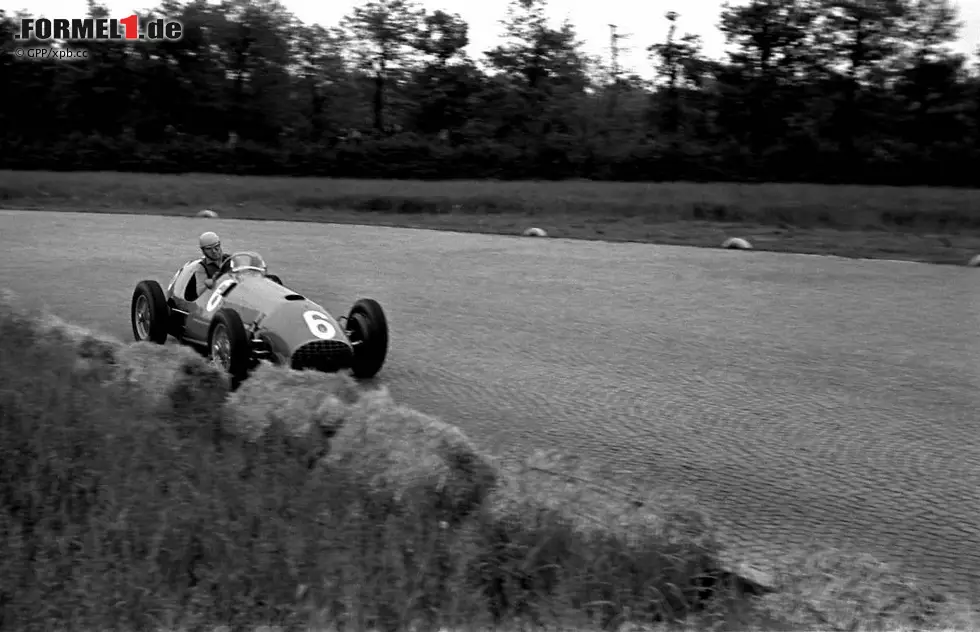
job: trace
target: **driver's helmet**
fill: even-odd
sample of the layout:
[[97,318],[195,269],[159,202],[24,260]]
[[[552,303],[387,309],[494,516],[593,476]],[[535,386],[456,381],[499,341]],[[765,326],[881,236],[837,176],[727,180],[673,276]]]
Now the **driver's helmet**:
[[199,238],[199,245],[203,254],[205,259],[213,263],[220,264],[222,260],[223,256],[220,239],[216,233],[209,231],[201,234]]

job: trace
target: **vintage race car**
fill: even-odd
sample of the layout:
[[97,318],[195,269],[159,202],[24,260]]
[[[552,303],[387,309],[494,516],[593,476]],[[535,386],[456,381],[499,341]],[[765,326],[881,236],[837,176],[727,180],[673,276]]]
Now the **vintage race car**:
[[262,359],[301,370],[308,369],[331,372],[350,369],[356,378],[371,378],[380,370],[386,358],[389,332],[385,314],[376,300],[365,298],[356,301],[347,316],[336,319],[320,305],[286,287],[276,275],[270,274],[262,257],[253,252],[238,252],[229,257],[214,278],[214,286],[198,296],[194,275],[200,260],[189,261],[178,269],[165,291],[157,281],[145,280],[138,283],[132,296],[131,313],[133,333],[136,340],[164,344],[170,336],[196,349],[232,375],[234,382],[241,382]]

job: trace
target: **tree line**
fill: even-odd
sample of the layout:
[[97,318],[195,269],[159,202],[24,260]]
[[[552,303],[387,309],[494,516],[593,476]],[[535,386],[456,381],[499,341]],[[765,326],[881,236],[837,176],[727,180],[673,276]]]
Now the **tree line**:
[[[679,15],[666,13],[667,36],[647,46],[652,80],[620,71],[585,52],[572,25],[546,20],[546,0],[513,0],[501,28],[502,42],[476,59],[467,54],[468,25],[459,15],[425,9],[411,0],[372,0],[357,7],[336,26],[305,24],[273,0],[225,0],[220,4],[166,0],[140,21],[166,16],[184,23],[180,41],[31,43],[89,49],[88,59],[77,61],[25,61],[13,55],[22,14],[0,13],[0,82],[7,98],[0,100],[0,167],[18,169],[150,171],[430,179],[474,178],[535,179],[794,181],[909,185],[980,186],[980,60],[952,51],[962,25],[950,0],[749,0],[724,6],[718,24],[731,50],[721,60],[707,57],[698,34],[678,32]],[[107,9],[89,0],[89,15],[108,18]]]

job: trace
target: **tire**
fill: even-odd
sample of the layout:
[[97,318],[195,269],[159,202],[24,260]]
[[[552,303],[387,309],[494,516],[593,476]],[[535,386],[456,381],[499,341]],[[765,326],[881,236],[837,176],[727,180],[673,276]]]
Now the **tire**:
[[346,321],[347,334],[354,346],[354,357],[351,369],[357,379],[370,379],[380,371],[385,361],[389,342],[389,333],[386,315],[378,302],[372,299],[360,299],[352,307]]
[[282,281],[278,275],[272,274],[267,274],[266,277],[278,284],[282,286],[284,286],[283,282]]
[[[167,341],[171,315],[164,291],[158,282],[151,280],[144,280],[137,284],[131,300],[131,321],[134,338],[139,342],[150,342],[162,345]],[[139,308],[140,316],[136,315]]]
[[[236,388],[247,377],[250,367],[251,355],[247,331],[238,313],[230,308],[222,308],[213,317],[208,336],[208,356],[211,361],[231,375],[232,381],[232,388]],[[224,345],[222,339],[227,340],[227,349],[216,358],[216,351],[221,352]]]

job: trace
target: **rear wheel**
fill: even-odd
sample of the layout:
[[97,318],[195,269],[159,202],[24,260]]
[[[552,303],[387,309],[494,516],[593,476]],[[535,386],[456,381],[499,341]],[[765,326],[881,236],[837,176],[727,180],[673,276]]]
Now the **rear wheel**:
[[354,357],[351,369],[355,377],[361,379],[368,379],[376,375],[382,367],[386,358],[389,340],[389,334],[386,316],[380,304],[372,299],[360,299],[352,307],[346,321],[347,334],[354,347]]
[[209,356],[212,363],[232,376],[232,387],[236,388],[247,376],[250,366],[251,356],[247,332],[239,314],[229,308],[221,308],[213,318],[208,339]]
[[163,289],[158,282],[151,280],[144,280],[137,284],[132,297],[131,306],[131,319],[133,332],[135,340],[139,342],[147,341],[162,345],[167,341],[169,327],[170,311]]

